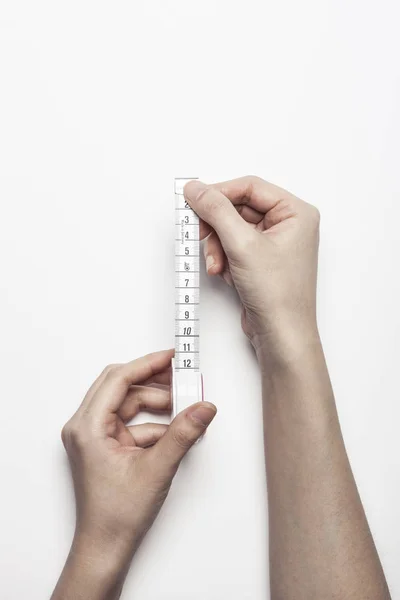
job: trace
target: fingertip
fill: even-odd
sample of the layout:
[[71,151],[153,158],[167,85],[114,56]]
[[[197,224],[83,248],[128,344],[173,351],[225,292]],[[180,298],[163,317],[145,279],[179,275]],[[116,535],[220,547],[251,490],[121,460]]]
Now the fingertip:
[[203,427],[207,427],[215,417],[217,412],[217,408],[214,404],[207,402],[203,401],[190,408],[187,414],[188,417],[197,424],[199,424]]
[[188,202],[195,202],[202,194],[206,190],[208,186],[204,183],[198,180],[192,180],[185,184],[184,189],[184,195]]
[[223,271],[225,263],[225,255],[219,239],[216,233],[212,232],[205,242],[204,248],[204,252],[206,263],[206,268],[209,275],[218,275]]
[[206,401],[202,401],[202,405],[213,410],[216,415],[217,411],[218,410],[216,405],[210,402]]
[[214,257],[211,255],[207,255],[205,260],[207,273],[210,275],[214,275],[218,274],[219,270],[218,266],[215,261]]

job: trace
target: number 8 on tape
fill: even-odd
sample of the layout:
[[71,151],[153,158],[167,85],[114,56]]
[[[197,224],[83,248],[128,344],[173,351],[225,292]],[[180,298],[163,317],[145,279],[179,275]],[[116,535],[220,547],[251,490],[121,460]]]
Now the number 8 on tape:
[[189,206],[184,197],[183,189],[186,183],[196,178],[175,178],[175,357],[172,361],[172,396],[173,416],[192,404],[203,400],[203,384],[200,369],[200,328],[199,315],[200,285],[200,251],[199,218]]

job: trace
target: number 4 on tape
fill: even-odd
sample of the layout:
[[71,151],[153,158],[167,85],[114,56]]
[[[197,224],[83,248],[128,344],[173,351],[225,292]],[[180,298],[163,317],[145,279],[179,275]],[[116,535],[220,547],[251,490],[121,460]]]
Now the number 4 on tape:
[[173,416],[190,405],[203,400],[203,383],[200,368],[200,328],[199,315],[200,285],[200,249],[199,218],[189,206],[185,200],[183,191],[185,184],[195,178],[175,178],[175,357],[172,361],[172,396]]

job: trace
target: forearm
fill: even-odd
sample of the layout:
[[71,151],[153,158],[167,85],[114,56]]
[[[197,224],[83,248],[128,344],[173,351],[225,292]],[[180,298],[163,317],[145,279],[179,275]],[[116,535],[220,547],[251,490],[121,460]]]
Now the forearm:
[[271,594],[273,600],[349,599],[360,600],[386,600],[390,598],[384,576],[353,477],[342,438],[332,390],[316,327],[315,331],[279,346],[265,344],[258,354],[263,373],[263,397],[266,461],[269,505]]
[[74,539],[67,561],[52,596],[50,600],[116,600],[120,598],[123,586],[133,553],[132,549],[118,540],[111,540],[107,541],[94,539],[79,533]]
[[[62,429],[62,439],[68,455],[74,483],[76,503],[76,534],[66,563],[51,600],[117,600],[120,596],[125,578],[136,549],[156,518],[166,498],[180,463],[198,439],[202,437],[218,411],[215,406],[205,401],[196,403],[177,414],[168,426],[157,423],[127,425],[142,410],[163,414],[170,409],[171,390],[169,385],[171,360],[174,354],[173,349],[149,354],[131,362],[107,367],[90,387],[79,408]],[[154,388],[150,382],[163,383]]]

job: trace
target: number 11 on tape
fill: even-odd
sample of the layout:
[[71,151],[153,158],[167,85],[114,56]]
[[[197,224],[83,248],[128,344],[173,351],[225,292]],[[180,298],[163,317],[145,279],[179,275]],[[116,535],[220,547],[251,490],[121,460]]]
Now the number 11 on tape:
[[175,178],[175,357],[172,361],[172,396],[173,416],[190,405],[203,400],[203,384],[200,369],[200,323],[199,319],[200,281],[200,249],[199,218],[186,202],[183,191],[185,184],[195,178]]

